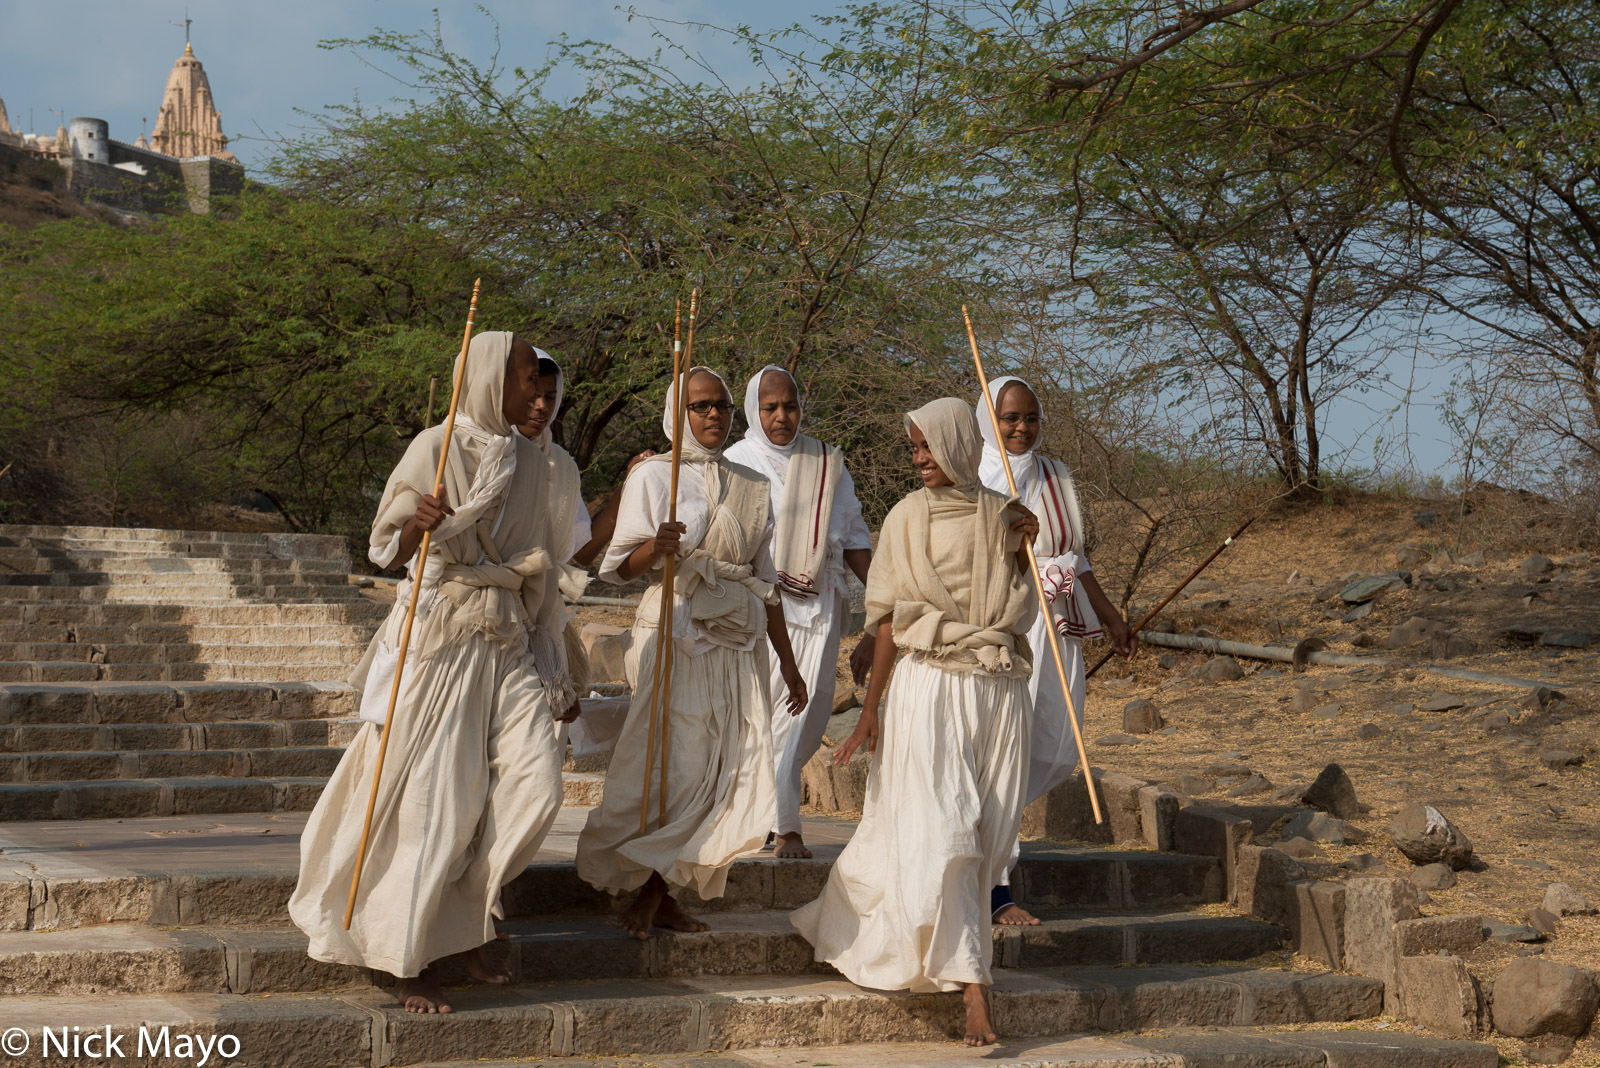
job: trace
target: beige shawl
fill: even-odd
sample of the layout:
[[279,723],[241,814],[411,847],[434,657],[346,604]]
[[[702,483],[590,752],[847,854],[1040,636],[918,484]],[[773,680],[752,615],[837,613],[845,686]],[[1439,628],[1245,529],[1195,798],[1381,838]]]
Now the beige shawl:
[[891,617],[896,645],[919,652],[934,665],[948,671],[1020,677],[1031,674],[1031,653],[1026,636],[1037,607],[1030,588],[1017,573],[1012,558],[1020,539],[1009,531],[1006,497],[983,488],[978,482],[981,441],[972,407],[959,399],[941,398],[909,414],[906,422],[922,431],[939,466],[954,485],[918,490],[900,501],[885,520],[869,574],[865,617],[870,625]]
[[816,597],[820,591],[821,573],[826,563],[835,492],[843,471],[842,452],[800,432],[787,446],[772,443],[761,423],[759,392],[764,378],[770,374],[782,375],[794,383],[798,398],[798,384],[785,369],[769,364],[756,373],[747,384],[744,406],[748,427],[744,440],[759,454],[760,462],[777,482],[773,559],[781,587],[799,597]]
[[[711,509],[706,532],[699,545],[680,556],[675,566],[675,587],[679,606],[687,605],[689,619],[715,638],[737,646],[762,633],[766,627],[765,605],[779,603],[775,586],[756,577],[752,562],[765,537],[770,511],[768,482],[754,471],[726,460],[721,449],[708,449],[695,438],[685,422],[679,481],[695,481],[704,487]],[[661,585],[657,580],[638,606],[637,619],[653,626],[659,621]],[[676,384],[668,389],[662,426],[670,443],[672,439]],[[703,371],[723,384],[724,396],[732,399],[721,376],[707,367],[691,367],[684,380]],[[644,462],[670,462],[670,454],[660,454]]]
[[[513,334],[487,331],[474,337],[469,348],[456,427],[447,458],[444,492],[455,512],[435,530],[422,580],[454,608],[445,626],[424,629],[427,636],[413,655],[428,657],[446,644],[473,634],[500,643],[522,642],[524,634],[553,703],[566,708],[574,695],[560,635],[565,613],[559,591],[561,553],[569,539],[579,494],[579,473],[569,454],[552,442],[548,428],[533,442],[514,433],[502,412],[503,385]],[[444,435],[440,425],[419,434],[392,473],[382,496],[370,539],[374,548],[386,547],[414,513],[421,496],[431,492]],[[356,675],[364,676],[372,651]]]

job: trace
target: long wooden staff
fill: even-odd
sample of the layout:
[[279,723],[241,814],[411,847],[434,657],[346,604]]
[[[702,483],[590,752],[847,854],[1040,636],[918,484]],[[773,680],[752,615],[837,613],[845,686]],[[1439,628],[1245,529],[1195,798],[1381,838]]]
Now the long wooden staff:
[[[398,652],[394,678],[382,733],[343,925],[348,931],[352,921],[389,739],[415,614],[424,577],[432,533],[425,530],[417,551],[418,563],[412,578],[412,588]],[[446,467],[481,287],[481,278],[475,280],[461,349],[456,363],[452,392],[434,484],[435,497],[442,494]]]
[[[658,792],[659,826],[666,822],[670,708],[675,602],[675,556],[669,556],[663,561],[662,598],[658,616],[657,652],[650,702],[650,723],[645,766],[645,778],[641,799],[640,834],[647,831],[650,805],[650,761],[654,754],[658,722],[661,738],[660,784]],[[672,389],[673,419],[669,511],[668,523],[676,523],[676,508],[686,401],[686,383],[683,379],[691,356],[696,318],[698,289],[691,293],[688,349],[687,354],[680,339],[681,323],[681,301],[675,313],[674,354]]]
[[[1203,561],[1173,590],[1130,631],[1130,635],[1138,633],[1148,624],[1177,596],[1196,578],[1251,525],[1256,517],[1252,516],[1247,520]],[[1086,673],[1085,679],[1091,676],[1110,660],[1115,652],[1114,648],[1108,650]]]
[[[1049,642],[1067,706],[1079,758],[1096,824],[1104,823],[1104,819],[1078,721],[1076,708],[1069,685],[1049,600],[1045,596],[1040,570],[1031,539],[1023,541],[1041,610],[1045,615]],[[989,392],[988,383],[967,309],[964,304],[962,309],[973,357],[986,407],[1011,494],[1017,496],[1017,486],[1003,439],[993,396]]]

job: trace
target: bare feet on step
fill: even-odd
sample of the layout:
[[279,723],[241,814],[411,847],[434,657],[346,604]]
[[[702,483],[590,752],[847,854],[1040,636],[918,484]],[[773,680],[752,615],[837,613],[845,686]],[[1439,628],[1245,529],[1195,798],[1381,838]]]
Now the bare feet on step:
[[436,970],[430,965],[416,977],[402,979],[397,992],[397,997],[407,1012],[420,1014],[449,1013],[453,1011],[447,1001],[439,983]]
[[963,998],[966,1010],[966,1031],[964,1039],[966,1045],[976,1047],[996,1044],[998,1037],[991,1021],[989,993],[987,988],[977,983],[969,983],[964,987]]
[[775,845],[774,856],[779,859],[809,859],[813,857],[812,851],[805,846],[801,832],[792,832],[777,835]]
[[658,874],[653,874],[629,905],[623,909],[618,918],[619,924],[629,936],[642,940],[649,938],[659,907],[667,894],[666,884]]
[[495,985],[503,985],[511,981],[511,974],[505,964],[494,955],[487,944],[460,954],[471,977],[480,982]]
[[710,930],[709,925],[697,919],[683,910],[671,896],[664,896],[658,907],[654,919],[654,926],[672,930],[686,932],[698,932]]
[[993,923],[1011,926],[1034,926],[1041,925],[1042,921],[1015,903],[1011,903],[999,910],[993,917]]

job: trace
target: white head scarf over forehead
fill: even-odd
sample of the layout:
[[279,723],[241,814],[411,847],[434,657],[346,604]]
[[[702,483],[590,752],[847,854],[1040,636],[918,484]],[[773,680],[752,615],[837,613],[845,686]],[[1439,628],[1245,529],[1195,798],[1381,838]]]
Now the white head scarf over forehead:
[[796,425],[794,438],[787,445],[779,445],[771,441],[761,423],[760,412],[760,390],[766,375],[775,374],[787,378],[794,387],[797,400],[799,396],[798,383],[786,369],[769,364],[758,371],[747,383],[744,402],[744,411],[748,426],[744,439],[759,449],[781,477],[784,473],[790,456],[801,439],[799,420]]
[[[980,430],[984,443],[981,471],[981,477],[986,485],[1005,485],[1004,462],[1000,453],[1002,446],[997,440],[989,413],[980,394],[978,401],[979,409],[977,415]],[[1035,439],[1034,447],[1022,454],[1008,454],[1012,472],[1017,481],[1019,493],[1026,494],[1027,487],[1034,482],[1037,446],[1043,434]],[[1041,425],[1044,417],[1042,402],[1029,383],[1015,376],[1003,376],[989,381],[989,395],[992,399],[997,417],[1002,396],[1009,385],[1017,384],[1032,395],[1039,410]]]
[[[686,412],[684,426],[684,436],[681,446],[682,461],[688,463],[707,463],[716,461],[722,455],[723,447],[709,449],[699,442],[691,430]],[[674,413],[676,405],[676,383],[670,385],[666,395],[662,425],[663,431],[670,444],[674,436]],[[732,395],[721,375],[705,366],[693,366],[684,373],[685,385],[696,375],[702,373],[713,377],[721,388],[723,398],[731,404]]]
[[945,397],[935,400],[906,415],[907,430],[914,424],[923,434],[936,462],[955,488],[964,492],[972,492],[978,488],[982,443],[978,423],[971,405],[956,398]]

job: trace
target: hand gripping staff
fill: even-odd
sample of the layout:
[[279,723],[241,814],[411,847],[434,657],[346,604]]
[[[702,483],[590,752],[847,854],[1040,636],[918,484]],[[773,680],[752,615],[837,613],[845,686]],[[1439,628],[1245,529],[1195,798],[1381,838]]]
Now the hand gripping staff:
[[[1048,639],[1068,709],[1068,719],[1074,734],[1078,755],[1096,824],[1104,822],[1095,784],[1086,753],[1070,686],[1068,682],[1050,603],[1046,598],[1037,559],[1031,541],[1023,540],[1041,610],[1046,616]],[[1017,496],[1017,487],[995,407],[995,399],[991,395],[967,308],[964,304],[962,309],[973,357],[985,403],[1011,494]]]
[[[413,574],[411,592],[398,652],[394,678],[379,747],[343,925],[345,931],[350,928],[357,898],[393,718],[401,686],[409,642],[431,542],[432,531],[425,531],[415,557],[418,563]],[[452,391],[434,485],[436,498],[443,492],[445,470],[453,433],[481,285],[481,278],[475,280],[462,345],[456,364]]]
[[[675,555],[669,555],[662,562],[661,600],[658,615],[657,653],[649,708],[650,712],[643,790],[641,795],[640,834],[647,832],[650,803],[650,762],[655,750],[655,740],[659,723],[661,743],[660,779],[658,794],[658,826],[664,826],[667,818],[667,792],[671,680],[674,643],[673,637],[675,598]],[[681,456],[681,443],[685,427],[687,371],[692,365],[692,353],[697,313],[698,292],[696,288],[691,295],[687,349],[678,341],[681,322],[681,302],[675,314],[673,377],[673,430],[668,523],[675,523]]]

